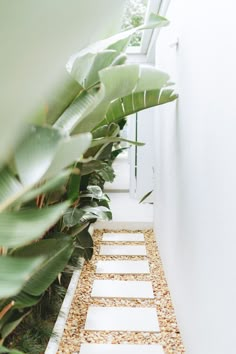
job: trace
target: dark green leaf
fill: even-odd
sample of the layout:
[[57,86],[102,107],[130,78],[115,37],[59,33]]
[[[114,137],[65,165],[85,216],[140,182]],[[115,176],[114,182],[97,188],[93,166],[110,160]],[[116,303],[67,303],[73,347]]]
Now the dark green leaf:
[[40,265],[43,261],[43,257],[27,258],[27,259],[16,257],[4,256],[0,256],[0,299],[3,298],[11,297],[17,294],[23,287],[32,274],[38,269]]
[[23,291],[30,295],[37,296],[41,295],[49,286],[56,278],[58,274],[63,270],[69,259],[73,251],[74,247],[72,238],[68,236],[68,239],[59,240],[57,239],[51,239],[43,240],[38,242],[18,249],[13,252],[13,256],[25,258],[43,256],[44,260],[37,272],[34,273],[30,278],[24,287]]
[[81,249],[81,255],[86,259],[84,260],[89,260],[92,258],[93,252],[93,240],[88,230],[88,228],[86,228],[76,236],[76,241],[77,245],[79,245]]
[[92,173],[96,171],[98,171],[104,168],[106,165],[107,164],[102,161],[97,160],[93,160],[87,163],[83,163],[82,167],[82,171],[81,172],[82,176],[91,174]]
[[63,224],[67,227],[72,227],[80,223],[82,218],[85,213],[84,211],[78,208],[69,208],[66,212],[63,217]]
[[8,335],[14,331],[14,330],[20,323],[29,313],[30,312],[24,312],[23,314],[20,312],[16,310],[13,310],[9,312],[0,320],[0,335],[2,339],[5,339]]
[[143,196],[139,202],[139,204],[146,200],[152,193],[153,191],[154,190],[150,191]]

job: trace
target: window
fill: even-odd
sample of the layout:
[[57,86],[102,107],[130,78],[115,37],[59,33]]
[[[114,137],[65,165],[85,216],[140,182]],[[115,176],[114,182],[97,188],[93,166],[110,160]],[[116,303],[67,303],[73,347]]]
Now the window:
[[[144,23],[152,12],[157,13],[163,16],[165,15],[167,7],[168,7],[170,0],[126,0],[123,17],[122,24],[122,29],[134,28]],[[127,51],[128,54],[138,54],[147,55],[154,34],[154,30],[147,30],[143,32],[139,32],[133,36]]]

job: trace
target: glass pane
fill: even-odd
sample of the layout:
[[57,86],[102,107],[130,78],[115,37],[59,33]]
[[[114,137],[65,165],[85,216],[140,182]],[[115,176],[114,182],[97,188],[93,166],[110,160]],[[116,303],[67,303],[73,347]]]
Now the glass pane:
[[[123,17],[122,20],[122,28],[123,30],[136,27],[144,23],[145,16],[147,8],[147,4],[148,0],[126,0]],[[141,32],[137,32],[132,38],[130,44],[130,46],[140,46],[141,42],[142,34]]]

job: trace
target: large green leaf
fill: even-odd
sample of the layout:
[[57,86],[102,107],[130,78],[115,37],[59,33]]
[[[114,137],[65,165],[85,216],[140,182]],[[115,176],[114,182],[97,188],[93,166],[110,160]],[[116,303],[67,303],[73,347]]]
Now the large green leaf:
[[[154,90],[160,90],[168,85],[169,76],[165,73],[161,72],[150,66],[140,66],[136,64],[131,64],[129,65],[122,65],[113,67],[109,67],[100,71],[99,76],[101,84],[99,90],[92,93],[83,92],[65,112],[56,123],[55,127],[64,129],[68,133],[72,131],[75,133],[92,131],[104,118],[108,110],[111,103],[116,100],[122,98],[124,102],[126,96],[129,96],[140,92],[144,98],[147,91]],[[119,106],[119,112],[123,113],[122,106]],[[130,105],[132,108],[132,96],[131,96]],[[111,114],[116,113],[112,109]],[[126,80],[128,76],[130,80]],[[143,105],[146,104],[144,100]]]
[[4,212],[0,213],[0,245],[6,247],[17,247],[39,238],[50,228],[55,224],[64,213],[69,206],[69,202],[65,202],[58,205],[45,208],[41,209],[23,209],[18,211]]
[[24,259],[24,258],[5,256],[0,256],[0,298],[6,298],[11,297],[17,294],[23,287],[34,271],[36,271],[42,263],[43,259],[42,257]]
[[42,184],[42,185],[33,189],[28,192],[27,192],[19,199],[19,203],[24,203],[29,201],[35,198],[39,195],[44,194],[48,192],[51,192],[58,188],[66,182],[71,174],[73,174],[73,170],[71,169],[67,169],[69,170],[62,171],[56,176]]
[[100,127],[99,127],[92,132],[93,138],[94,139],[96,139],[106,137],[117,136],[118,132],[119,134],[120,129],[119,125],[114,123],[112,123],[108,125],[104,125]]
[[24,286],[23,291],[28,294],[35,296],[41,295],[49,286],[55,279],[59,273],[63,270],[69,259],[73,251],[74,247],[73,240],[71,237],[61,239],[52,239],[42,240],[36,243],[17,249],[13,252],[13,256],[25,258],[43,256],[44,260],[40,267],[30,278]]
[[[111,101],[117,98],[130,94],[135,87],[137,83],[139,75],[139,65],[136,64],[132,65],[123,65],[112,67],[107,68],[100,71],[99,73],[101,85],[99,90],[93,95],[93,100],[84,110],[80,116],[77,120],[72,129],[74,133],[92,131],[104,117]],[[129,77],[129,80],[126,79]]]
[[5,353],[12,354],[24,354],[23,352],[13,349],[9,349],[5,347],[1,346],[0,347],[0,353],[7,354]]
[[1,203],[15,194],[20,193],[22,186],[21,184],[13,174],[8,167],[6,167],[0,170],[0,203]]
[[[128,97],[126,105],[129,105],[134,111],[132,96],[136,94],[138,98],[143,100],[142,105],[139,104],[139,108],[145,107],[146,92],[154,90],[161,90],[169,85],[168,81],[169,77],[166,73],[161,72],[152,67],[148,66],[134,64],[132,65],[122,65],[114,67],[110,67],[99,72],[101,83],[100,90],[96,93],[97,100],[84,111],[80,118],[74,131],[74,133],[79,132],[84,132],[93,130],[104,119],[109,108],[112,102],[122,98],[121,105],[117,107],[119,114],[123,111],[122,104]],[[113,116],[113,122],[115,120],[117,112],[113,110],[110,112]],[[130,80],[126,80],[128,76]]]
[[31,311],[26,312],[22,312],[15,310],[11,310],[13,311],[9,311],[0,321],[0,336],[3,340],[4,339],[11,333],[15,330],[15,329],[20,323],[30,312]]
[[47,106],[46,119],[50,125],[54,123],[79,94],[83,89],[66,71],[65,76],[62,78],[57,86],[57,88],[50,92],[46,100],[46,108]]
[[40,301],[41,297],[42,296],[35,296],[28,294],[23,291],[21,291],[21,292],[12,298],[15,303],[14,305],[14,309],[20,309],[33,306],[37,304]]
[[12,202],[23,194],[26,190],[23,186],[14,175],[10,169],[6,166],[0,170],[0,211],[4,209],[9,206]]
[[75,162],[79,160],[89,147],[91,142],[92,136],[89,132],[85,134],[80,134],[72,137],[68,137],[62,140],[59,145],[55,156],[49,168],[44,177],[44,179],[47,179],[58,174],[61,170]]
[[46,127],[33,126],[29,128],[28,133],[25,139],[16,151],[15,158],[16,165],[18,174],[23,185],[33,185],[38,182],[39,182],[49,168],[56,153],[59,143],[63,137],[59,130],[54,129]]
[[99,82],[99,74],[98,76],[99,71],[109,66],[114,62],[115,58],[121,54],[115,50],[104,50],[97,53],[91,53],[91,52],[84,54],[83,50],[77,55],[75,60],[73,64],[71,69],[69,65],[67,65],[68,70],[71,70],[71,74],[73,78],[83,86],[83,88],[87,90],[92,87]]
[[118,65],[123,64],[126,58],[124,56],[120,57],[120,52],[124,52],[133,34],[137,31],[148,29],[152,29],[168,25],[168,21],[166,19],[155,14],[151,14],[146,24],[117,34],[109,38],[97,42],[84,49],[75,55],[73,57],[68,63],[67,68],[75,80],[86,89],[87,89],[95,84],[99,81],[99,71],[111,65]]
[[165,89],[150,90],[142,92],[132,94],[123,98],[115,100],[111,103],[107,112],[105,118],[99,125],[107,124],[113,122],[117,122],[124,117],[128,116],[141,110],[167,103],[176,100],[179,96],[175,94],[173,89],[167,89],[163,88]]
[[32,186],[43,179],[47,179],[58,174],[61,170],[70,165],[74,161],[79,159],[89,146],[91,141],[91,135],[90,133],[78,135],[73,137],[65,136],[58,129],[43,127],[30,127],[27,137],[16,152],[15,160],[18,174],[23,184]]
[[88,111],[89,108],[95,106],[99,103],[101,99],[100,99],[99,95],[96,94],[96,92],[89,93],[85,91],[83,91],[74,101],[63,113],[56,122],[55,121],[54,127],[62,130],[67,133],[70,133],[76,126],[79,122],[84,113]]

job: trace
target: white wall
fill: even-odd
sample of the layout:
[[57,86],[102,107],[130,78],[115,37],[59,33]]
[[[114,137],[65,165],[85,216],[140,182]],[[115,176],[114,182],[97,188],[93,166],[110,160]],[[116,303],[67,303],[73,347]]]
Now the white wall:
[[[236,43],[235,39],[236,27],[235,17],[236,3],[231,0],[220,1],[210,0],[172,0],[167,16],[173,23],[168,29],[163,29],[157,45],[156,57],[158,67],[172,73],[177,83],[179,102],[157,108],[155,124],[156,174],[156,196],[155,219],[157,236],[159,240],[161,254],[180,326],[187,352],[191,354],[235,354],[236,306],[236,103],[235,93],[236,73]],[[179,50],[168,47],[179,36]]]

